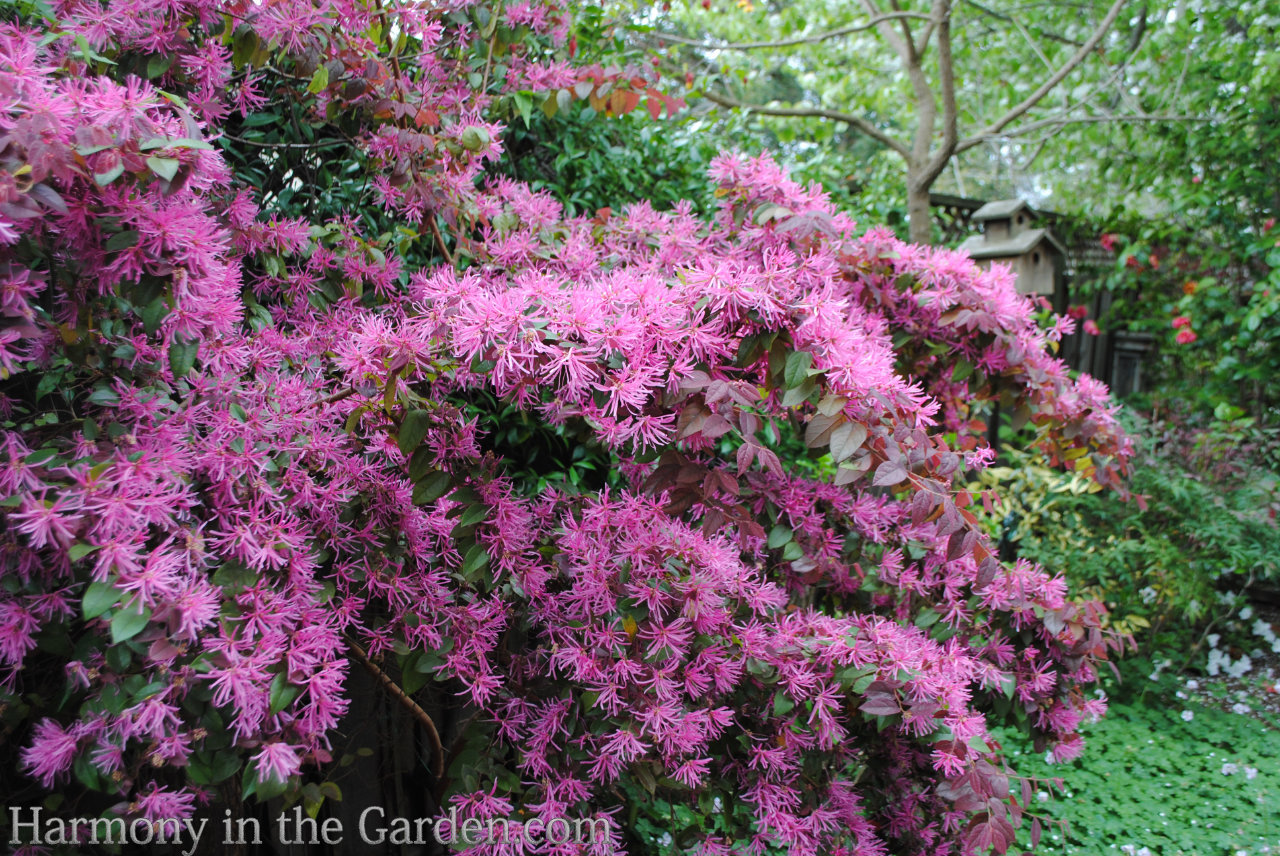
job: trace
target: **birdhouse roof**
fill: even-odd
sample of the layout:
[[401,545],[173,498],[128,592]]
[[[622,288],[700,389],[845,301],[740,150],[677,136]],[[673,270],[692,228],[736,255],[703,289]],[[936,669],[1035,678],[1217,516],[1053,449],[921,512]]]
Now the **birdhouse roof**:
[[1065,248],[1051,232],[1043,227],[1024,231],[1004,240],[989,241],[983,236],[971,236],[958,248],[976,259],[1015,257],[1030,252],[1042,243],[1046,242],[1059,253],[1065,254]]
[[996,219],[1007,219],[1013,217],[1018,211],[1025,209],[1032,213],[1035,213],[1023,199],[1011,199],[988,202],[972,214],[972,221],[981,222]]

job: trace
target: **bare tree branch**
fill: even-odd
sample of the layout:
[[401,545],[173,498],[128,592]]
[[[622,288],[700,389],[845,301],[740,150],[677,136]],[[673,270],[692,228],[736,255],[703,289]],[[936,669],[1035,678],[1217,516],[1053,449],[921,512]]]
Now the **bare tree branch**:
[[741,109],[755,114],[785,117],[823,118],[847,124],[860,132],[890,148],[905,158],[911,155],[906,145],[875,126],[864,118],[851,114],[820,108],[798,108],[776,107],[746,103],[718,93],[704,92],[704,97],[720,106]]
[[997,134],[1008,125],[1023,115],[1051,91],[1087,57],[1101,41],[1116,19],[1128,0],[1115,0],[1105,17],[1085,43],[1054,73],[1026,98],[982,131],[958,144],[956,152],[962,152],[979,144],[984,140]]
[[[982,5],[974,0],[963,0],[970,6],[990,17],[1009,23],[1014,23],[1014,17],[994,10]],[[1041,33],[1045,38],[1065,44],[1071,45],[1078,48],[1082,44],[1077,41],[1057,34],[1052,32],[1042,30]]]
[[883,22],[892,20],[913,18],[927,20],[929,16],[921,13],[909,12],[900,12],[876,17],[862,24],[850,25],[810,35],[777,40],[739,43],[717,43],[701,41],[666,32],[653,33],[654,37],[679,44],[705,49],[743,51],[780,48],[817,43],[849,34],[873,29]]
[[[917,51],[915,43],[908,21],[900,18],[899,21],[903,37],[903,41],[908,50],[913,61],[918,61],[922,51]],[[890,4],[895,13],[900,13],[902,10],[898,0],[890,0]]]
[[874,0],[862,0],[862,4],[872,19],[880,19],[877,28],[881,35],[904,61],[904,66],[910,66],[914,61],[915,54],[913,45],[904,43],[892,25],[893,16],[889,14],[882,14],[875,4]]
[[921,177],[926,186],[930,186],[954,155],[958,141],[958,112],[955,90],[955,82],[951,38],[951,15],[950,0],[935,0],[933,19],[937,22],[939,75],[943,112],[943,143],[930,158]]
[[1138,114],[1138,115],[1092,116],[1071,117],[1067,116],[1059,116],[1037,121],[994,136],[1001,139],[1007,139],[1021,137],[1050,127],[1056,131],[1065,126],[1075,124],[1147,122],[1212,122],[1213,116],[1157,115]]
[[433,763],[432,772],[437,780],[441,779],[445,773],[444,761],[445,757],[439,733],[430,715],[409,696],[395,681],[373,662],[363,648],[354,640],[344,634],[344,640],[353,656],[379,683],[396,700],[423,726],[431,746]]

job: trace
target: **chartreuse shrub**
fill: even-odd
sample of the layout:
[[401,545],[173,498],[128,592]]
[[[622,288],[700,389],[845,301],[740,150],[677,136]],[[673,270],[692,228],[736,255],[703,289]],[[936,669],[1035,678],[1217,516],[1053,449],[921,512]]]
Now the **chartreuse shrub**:
[[1274,522],[1277,476],[1263,469],[1240,467],[1239,447],[1225,444],[1239,434],[1223,434],[1230,426],[1194,432],[1142,423],[1130,414],[1142,442],[1129,498],[1101,490],[1085,478],[1048,467],[1041,457],[1008,450],[1010,466],[991,467],[981,473],[973,489],[994,488],[998,497],[983,514],[992,532],[1001,537],[1018,556],[1064,570],[1074,588],[1104,603],[1109,610],[1103,625],[1155,645],[1153,657],[1170,650],[1184,652],[1201,625],[1224,614],[1223,593],[1280,578],[1280,530]]
[[[131,819],[186,818],[213,799],[280,799],[316,810],[333,737],[344,727],[352,663],[372,669],[423,728],[436,807],[471,819],[606,816],[618,823],[603,853],[648,834],[663,804],[727,806],[715,822],[675,829],[669,846],[686,852],[964,853],[1009,847],[1026,805],[991,728],[1009,718],[1062,761],[1083,750],[1078,724],[1106,706],[1086,691],[1109,647],[1096,604],[1076,601],[1062,578],[1028,561],[998,562],[959,476],[992,460],[972,426],[993,399],[1029,420],[1044,455],[1103,486],[1121,483],[1131,450],[1099,383],[1069,379],[1006,270],[979,271],[964,255],[904,245],[882,230],[860,236],[820,191],[799,187],[768,159],[716,158],[709,218],[682,202],[661,214],[644,202],[591,218],[566,215],[556,199],[486,171],[503,150],[501,116],[582,99],[604,112],[667,115],[676,103],[641,76],[572,66],[569,13],[553,4],[109,0],[106,5],[32,4],[0,28],[0,308],[0,556],[0,657],[6,793],[49,793],[48,810],[86,793]],[[447,751],[427,710],[462,705],[463,730]]]

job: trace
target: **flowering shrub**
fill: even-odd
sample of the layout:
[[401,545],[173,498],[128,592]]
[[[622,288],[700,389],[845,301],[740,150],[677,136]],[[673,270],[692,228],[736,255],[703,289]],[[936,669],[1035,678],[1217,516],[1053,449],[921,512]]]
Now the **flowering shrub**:
[[[733,823],[686,846],[703,854],[778,847],[795,853],[1004,852],[1026,803],[988,730],[989,718],[1017,720],[1061,760],[1081,752],[1076,724],[1105,705],[1082,691],[1107,653],[1098,604],[1071,601],[1063,580],[1027,562],[999,563],[954,478],[992,459],[979,440],[982,402],[999,401],[1036,427],[1044,454],[1103,485],[1119,485],[1131,450],[1098,383],[1069,380],[1005,270],[981,271],[962,255],[907,246],[880,230],[860,237],[820,192],[795,185],[769,160],[722,156],[711,169],[720,205],[711,221],[637,204],[620,213],[567,219],[552,198],[483,172],[503,146],[492,111],[546,95],[601,99],[611,71],[570,67],[567,13],[553,5],[386,7],[347,1],[40,4],[0,30],[3,287],[0,658],[5,726],[21,744],[20,767],[45,789],[76,785],[120,797],[112,811],[152,820],[188,816],[234,780],[243,798],[317,799],[306,778],[331,760],[353,662],[373,670],[427,727],[435,792],[465,818],[614,815],[627,793],[714,795],[734,804]],[[459,774],[417,697],[449,693],[473,715],[459,739],[473,763]],[[598,477],[549,479],[521,441],[497,442],[508,424],[555,439]],[[362,190],[321,191],[302,204],[303,175],[339,169],[314,149],[329,144],[349,158]],[[254,190],[284,162],[289,194]]]

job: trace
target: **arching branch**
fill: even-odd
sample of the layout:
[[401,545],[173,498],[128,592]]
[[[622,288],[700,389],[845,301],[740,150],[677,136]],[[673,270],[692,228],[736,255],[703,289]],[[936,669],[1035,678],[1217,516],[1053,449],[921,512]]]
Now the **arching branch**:
[[1127,0],[1115,0],[1105,17],[1088,39],[1072,56],[1026,98],[980,132],[959,143],[956,149],[957,153],[965,151],[995,135],[1022,116],[1038,103],[1077,67],[1083,62],[1102,40],[1126,4]]
[[656,37],[667,41],[698,48],[713,50],[744,51],[790,47],[817,43],[842,36],[872,29],[884,21],[913,18],[927,20],[930,16],[920,13],[904,11],[878,16],[864,23],[846,26],[810,35],[776,40],[739,43],[717,43],[701,41],[666,32],[654,33]]
[[718,93],[705,92],[704,97],[721,106],[740,109],[761,115],[793,117],[823,118],[847,124],[888,147],[905,158],[909,156],[909,151],[906,145],[875,126],[864,118],[848,113],[820,108],[798,108],[776,107],[746,103]]

